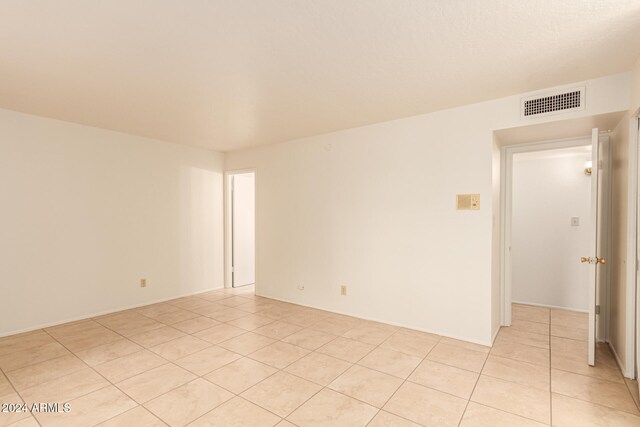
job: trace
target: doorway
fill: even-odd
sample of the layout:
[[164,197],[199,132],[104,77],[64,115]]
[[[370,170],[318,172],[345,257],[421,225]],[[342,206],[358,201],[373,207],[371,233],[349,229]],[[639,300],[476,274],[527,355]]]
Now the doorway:
[[[608,269],[605,262],[609,248],[608,240],[609,196],[609,136],[593,128],[591,137],[506,145],[502,149],[502,248],[503,326],[512,325],[512,303],[523,303],[529,306],[545,307],[553,321],[554,313],[567,319],[567,309],[575,313],[570,322],[580,330],[577,336],[585,340],[588,365],[595,365],[596,341],[607,341]],[[556,325],[556,332],[560,331],[560,325]],[[551,322],[552,335],[555,325]]]
[[241,171],[226,173],[227,207],[226,214],[227,222],[227,285],[235,288],[245,286],[254,285],[256,281],[256,198],[255,171]]

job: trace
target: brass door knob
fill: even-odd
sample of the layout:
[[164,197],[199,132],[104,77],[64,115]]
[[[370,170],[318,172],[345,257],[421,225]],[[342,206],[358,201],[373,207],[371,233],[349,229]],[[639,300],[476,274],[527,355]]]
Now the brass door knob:
[[607,261],[603,258],[596,258],[596,264],[605,264],[606,262]]
[[581,263],[589,263],[590,261],[591,260],[587,257],[581,257],[580,259]]

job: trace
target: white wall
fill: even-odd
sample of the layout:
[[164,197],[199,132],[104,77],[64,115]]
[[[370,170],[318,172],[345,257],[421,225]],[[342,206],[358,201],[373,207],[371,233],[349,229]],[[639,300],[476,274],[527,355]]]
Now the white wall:
[[[629,104],[629,77],[628,73],[586,82],[586,110],[557,116],[520,120],[520,95],[404,119],[243,151],[228,153],[225,158],[226,170],[257,168],[257,294],[398,324],[482,343],[489,344],[499,316],[496,258],[491,255],[495,240],[500,235],[492,230],[496,203],[494,162],[498,160],[494,149],[493,130],[625,110]],[[481,211],[455,211],[455,193],[481,193]],[[340,284],[349,286],[348,296],[340,296]],[[304,292],[297,289],[299,284],[306,286]]]
[[[0,335],[95,314],[222,286],[223,274],[222,182],[223,154],[4,110],[0,110],[0,302]],[[145,277],[148,282],[147,288],[139,288],[139,279]]]
[[[513,160],[512,183],[513,187],[511,251],[512,269],[512,300],[516,302],[565,308],[586,311],[588,307],[588,271],[577,261],[589,251],[590,225],[592,221],[590,215],[591,179],[583,173],[585,162],[591,158],[591,152],[585,147],[515,154]],[[579,217],[579,226],[571,226],[571,217]],[[584,144],[590,144],[590,140],[585,140]]]

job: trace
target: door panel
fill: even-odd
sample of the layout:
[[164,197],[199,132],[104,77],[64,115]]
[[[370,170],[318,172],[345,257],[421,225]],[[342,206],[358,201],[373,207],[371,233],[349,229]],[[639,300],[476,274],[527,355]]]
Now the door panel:
[[232,175],[232,219],[232,286],[235,287],[247,285],[255,283],[255,176],[252,172],[245,174]]

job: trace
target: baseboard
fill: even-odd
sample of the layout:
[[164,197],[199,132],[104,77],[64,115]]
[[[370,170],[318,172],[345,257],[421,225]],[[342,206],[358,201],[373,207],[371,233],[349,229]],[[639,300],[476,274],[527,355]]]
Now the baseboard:
[[59,321],[50,322],[23,329],[7,332],[0,333],[0,337],[4,337],[33,331],[60,325],[72,322],[89,319],[96,317],[114,313],[146,306],[149,305],[160,303],[179,298],[191,296],[215,290],[223,289],[225,287],[216,287],[178,295],[151,301],[143,304],[137,304],[99,312],[88,315],[79,316]]
[[588,313],[588,310],[584,310],[573,308],[572,308],[550,305],[535,303],[518,301],[512,300],[512,303],[515,304],[527,305],[540,307],[557,309],[576,312],[584,313]]
[[414,330],[437,335],[458,340],[481,345],[491,347],[493,342],[489,343],[481,341],[453,335],[445,334],[436,331],[417,328],[414,326],[404,324],[382,319],[369,317],[357,316],[351,313],[344,312],[309,304],[304,304],[290,300],[278,297],[262,294],[258,295],[256,292],[256,296],[259,296],[287,303],[293,304],[325,311],[336,314],[348,316],[364,320],[373,321]]

